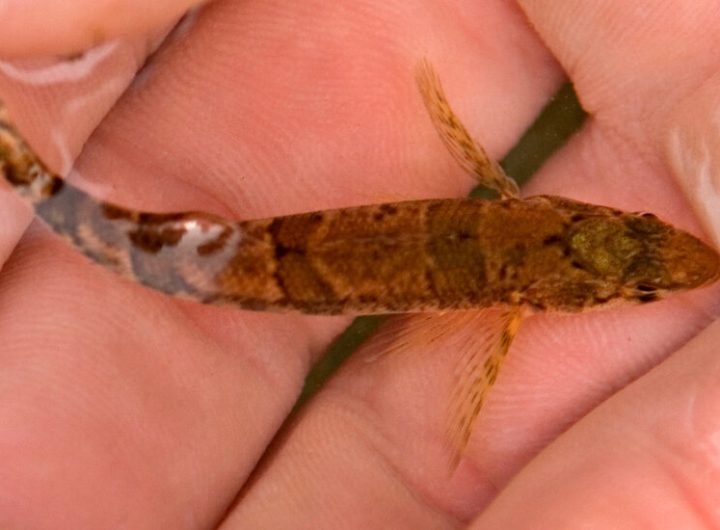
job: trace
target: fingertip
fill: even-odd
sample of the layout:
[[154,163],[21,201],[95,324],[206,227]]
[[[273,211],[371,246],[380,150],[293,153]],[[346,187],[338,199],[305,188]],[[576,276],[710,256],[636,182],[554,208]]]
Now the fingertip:
[[689,94],[675,109],[668,121],[664,153],[667,159],[674,177],[684,192],[694,212],[701,221],[706,232],[713,240],[716,245],[720,245],[720,158],[717,154],[720,143],[720,128],[715,117],[720,106],[718,91],[720,87],[720,76],[715,75]]
[[22,0],[0,0],[0,33],[3,37],[0,41],[0,56],[7,58],[17,58],[50,55],[72,55],[111,39],[148,32],[173,22],[189,9],[200,4],[202,0],[161,0],[153,2],[138,0],[117,1],[113,0],[92,1],[86,0],[71,2],[60,0],[47,0],[43,2],[29,2]]
[[471,527],[475,530],[498,528],[528,529],[533,528],[698,528],[717,525],[718,521],[712,510],[719,500],[716,489],[719,455],[717,444],[719,402],[716,382],[720,364],[717,360],[717,344],[720,337],[720,322],[708,328],[656,369],[621,391],[561,436],[513,479],[510,484]]

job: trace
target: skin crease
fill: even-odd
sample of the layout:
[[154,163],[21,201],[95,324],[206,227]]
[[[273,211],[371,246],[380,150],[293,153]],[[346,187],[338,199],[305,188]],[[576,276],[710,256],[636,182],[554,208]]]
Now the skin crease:
[[[310,365],[349,319],[254,313],[204,307],[148,292],[91,265],[36,222],[23,234],[32,216],[12,194],[3,193],[0,208],[13,216],[0,241],[2,256],[9,256],[0,273],[0,478],[0,525],[4,528],[108,527],[149,528],[465,528],[704,528],[719,524],[717,425],[718,324],[707,326],[719,309],[717,288],[681,295],[657,304],[567,317],[540,315],[523,324],[458,470],[450,478],[442,451],[444,410],[459,353],[484,325],[471,316],[399,318],[365,350],[358,353],[283,431],[256,472],[250,475],[292,406]],[[646,210],[700,234],[691,209],[700,198],[675,175],[667,135],[674,126],[692,140],[714,138],[710,116],[718,100],[693,97],[719,70],[714,53],[720,13],[712,2],[696,2],[688,13],[668,1],[648,13],[625,2],[403,2],[341,2],[216,2],[197,18],[182,39],[170,39],[91,136],[78,162],[77,182],[108,199],[143,209],[201,209],[241,219],[391,200],[462,195],[472,185],[438,141],[411,79],[416,60],[426,55],[436,66],[456,111],[494,157],[503,155],[562,81],[560,61],[593,118],[543,169],[523,193],[551,193],[632,210]],[[63,86],[53,95],[2,79],[0,91],[50,163],[60,166],[64,157],[40,131],[54,123],[74,155],[92,128],[73,128],[72,114],[62,114]],[[145,47],[147,24],[139,19],[106,68],[79,86],[91,92],[100,82],[127,85]],[[27,43],[27,54],[69,52],[67,34],[61,31],[53,48],[52,24],[42,46]],[[368,363],[396,332],[406,330],[408,347]],[[99,116],[114,104],[114,91],[98,92],[85,104]],[[169,7],[166,20],[173,21],[178,9]]]

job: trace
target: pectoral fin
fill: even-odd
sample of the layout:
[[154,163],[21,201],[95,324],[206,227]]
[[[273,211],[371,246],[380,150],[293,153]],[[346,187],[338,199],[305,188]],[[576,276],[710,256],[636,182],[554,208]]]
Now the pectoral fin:
[[447,437],[449,444],[450,467],[453,471],[459,462],[468,443],[478,416],[490,390],[495,382],[512,341],[517,333],[522,317],[521,308],[489,308],[481,311],[474,348],[464,351],[457,368],[453,385],[447,422]]
[[506,175],[500,166],[490,158],[480,144],[474,140],[452,109],[447,99],[439,78],[433,67],[426,59],[418,64],[416,71],[416,81],[424,103],[435,127],[441,138],[455,159],[480,185],[495,190],[504,198],[518,197],[519,193],[518,187],[515,181]]
[[445,410],[443,438],[450,471],[456,468],[468,443],[478,416],[495,381],[522,319],[523,311],[521,307],[491,307],[486,309],[438,314],[405,315],[393,318],[372,339],[368,353],[365,358],[366,362],[403,358],[399,364],[417,361],[418,355],[430,352],[445,359],[454,359],[455,370],[450,379],[447,394],[440,393],[442,402],[439,408]]

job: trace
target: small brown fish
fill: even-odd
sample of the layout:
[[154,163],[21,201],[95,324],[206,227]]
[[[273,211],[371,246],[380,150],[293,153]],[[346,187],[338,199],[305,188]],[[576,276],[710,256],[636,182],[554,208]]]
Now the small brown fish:
[[449,431],[458,455],[465,446],[487,391],[493,385],[525,310],[577,312],[619,302],[652,302],[667,293],[703,286],[720,279],[719,253],[695,237],[646,213],[631,213],[554,196],[519,198],[518,187],[471,137],[452,110],[429,63],[421,63],[416,77],[424,102],[441,137],[455,158],[479,183],[500,193],[501,200],[458,199],[411,201],[308,213],[262,220],[231,221],[203,213],[147,214],[97,200],[51,173],[19,135],[0,102],[0,173],[52,228],[97,263],[156,290],[212,304],[229,304],[253,310],[292,310],[317,314],[415,312],[495,308],[496,333],[489,333],[485,346],[466,363],[453,400]]

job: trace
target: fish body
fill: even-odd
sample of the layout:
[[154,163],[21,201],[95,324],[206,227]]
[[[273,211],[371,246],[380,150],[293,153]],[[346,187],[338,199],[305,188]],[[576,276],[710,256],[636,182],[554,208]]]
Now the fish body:
[[479,308],[497,305],[522,305],[537,310],[576,312],[618,301],[650,302],[666,292],[696,287],[716,280],[720,275],[720,259],[714,250],[695,237],[647,214],[636,214],[553,196],[493,200],[446,199],[399,202],[298,214],[262,220],[230,221],[203,213],[154,214],[138,212],[99,201],[52,174],[5,121],[0,134],[3,173],[6,179],[34,203],[37,212],[50,226],[95,261],[141,283],[173,295],[188,297],[206,303],[229,304],[248,309],[294,310],[314,314],[413,312]]

